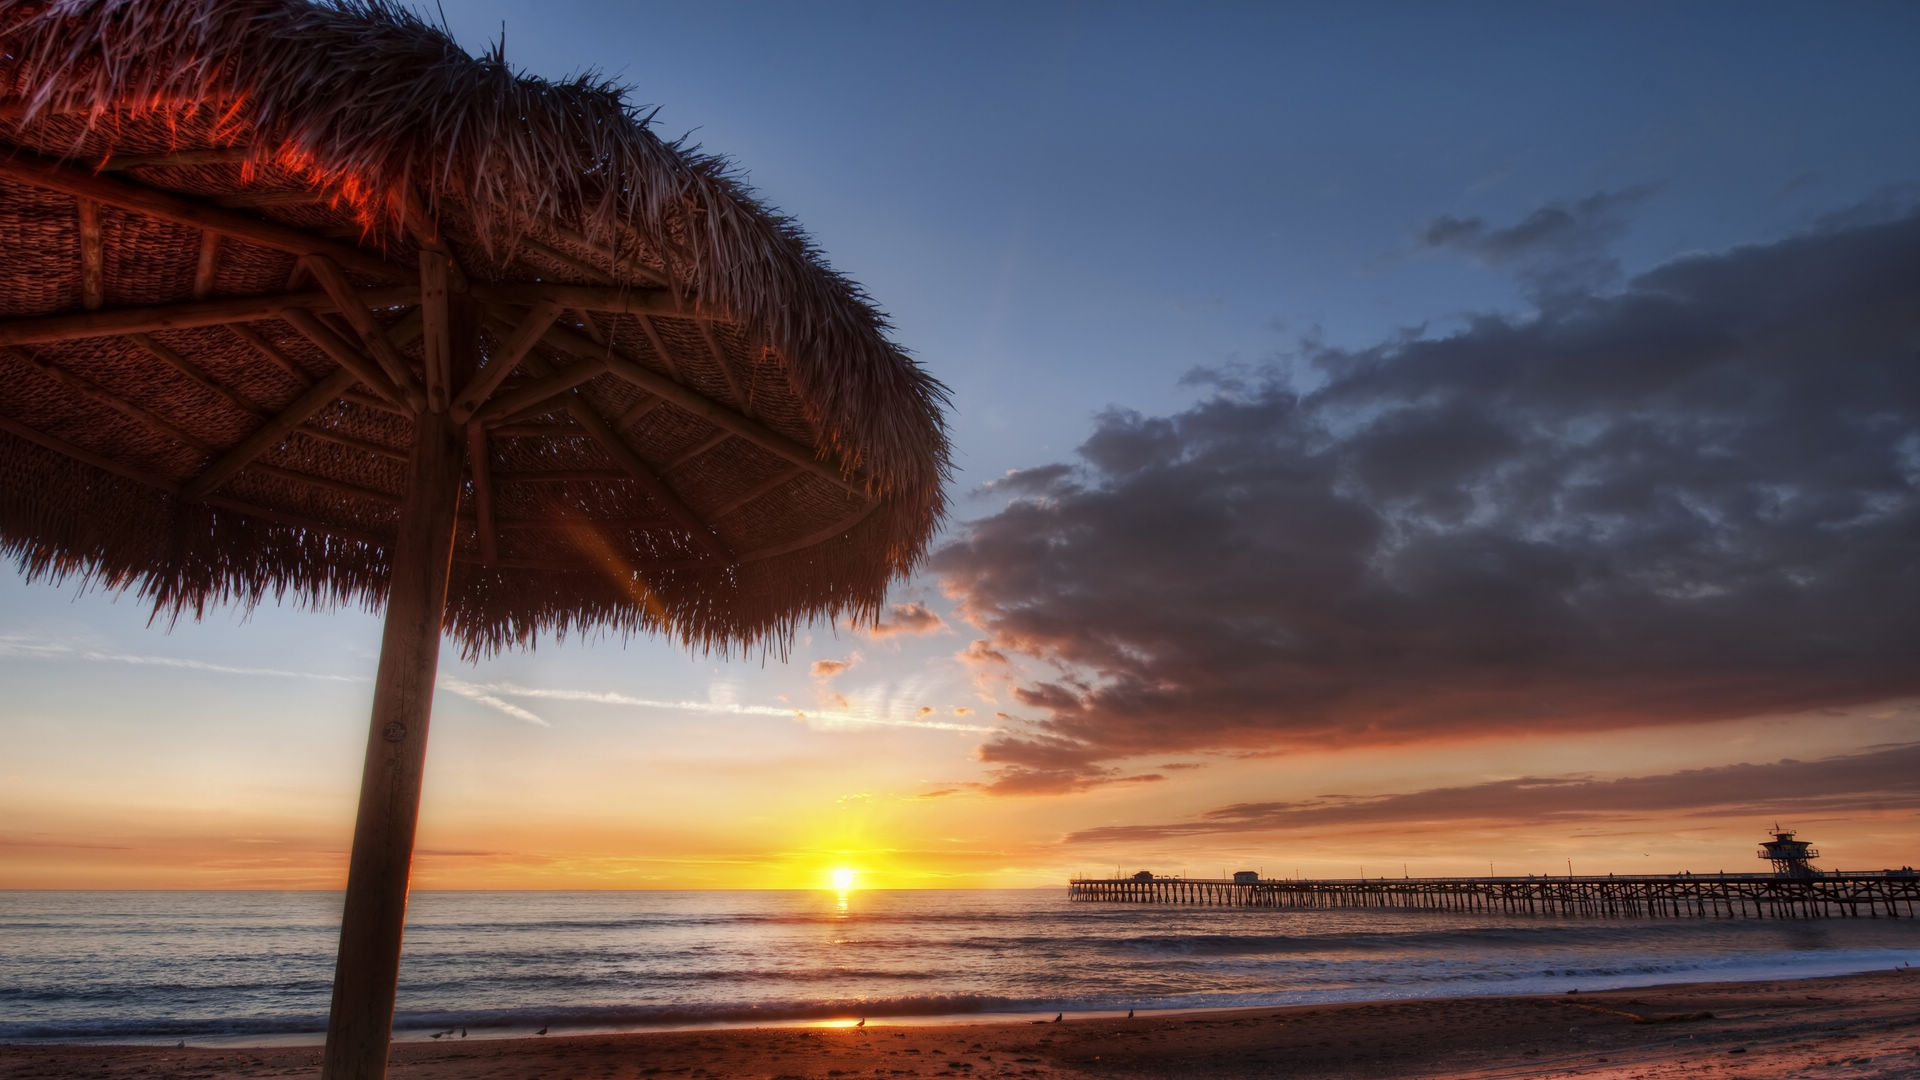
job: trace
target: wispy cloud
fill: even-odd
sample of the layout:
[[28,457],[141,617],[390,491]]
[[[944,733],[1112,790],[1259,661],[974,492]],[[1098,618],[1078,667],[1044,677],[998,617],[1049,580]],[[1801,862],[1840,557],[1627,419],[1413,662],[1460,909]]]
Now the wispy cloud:
[[222,664],[187,658],[112,652],[19,635],[0,636],[0,657],[75,661],[189,670],[231,675],[288,678],[330,682],[361,683],[369,681],[366,676],[337,674],[264,667]]
[[728,701],[668,700],[642,698],[617,692],[582,689],[528,687],[508,682],[492,682],[481,684],[461,683],[461,689],[454,691],[470,697],[478,693],[498,698],[568,701],[633,708],[734,716],[796,718],[832,724],[882,726],[996,734],[1001,728],[920,717],[898,717],[882,714],[833,709],[811,710]]
[[[748,717],[796,718],[828,726],[880,726],[990,734],[1002,733],[1001,727],[935,719],[927,713],[899,717],[881,711],[838,708],[808,710],[738,702],[728,686],[717,684],[708,701],[672,701],[641,698],[616,692],[579,689],[526,687],[506,682],[476,683],[443,674],[436,683],[437,688],[531,725],[550,728],[550,721],[509,698],[568,701],[625,707]],[[18,634],[0,636],[0,658],[55,660],[189,670],[217,674],[347,683],[371,682],[368,676],[225,664],[185,658],[121,653]]]
[[455,678],[443,676],[437,681],[438,688],[499,711],[509,716],[540,727],[550,727],[549,722],[531,711],[488,692],[485,688]]

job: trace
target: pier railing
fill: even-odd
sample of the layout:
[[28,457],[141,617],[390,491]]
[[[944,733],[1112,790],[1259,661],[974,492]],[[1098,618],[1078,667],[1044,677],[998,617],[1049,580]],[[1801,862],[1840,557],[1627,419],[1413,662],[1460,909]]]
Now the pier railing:
[[1254,881],[1171,877],[1098,879],[1077,877],[1070,882],[1069,899],[1088,902],[1119,902],[1285,908],[1391,908],[1606,917],[1793,918],[1850,917],[1915,917],[1920,911],[1920,877],[1909,871],[1834,872],[1808,879],[1759,874],[1490,877],[1450,878],[1261,879]]

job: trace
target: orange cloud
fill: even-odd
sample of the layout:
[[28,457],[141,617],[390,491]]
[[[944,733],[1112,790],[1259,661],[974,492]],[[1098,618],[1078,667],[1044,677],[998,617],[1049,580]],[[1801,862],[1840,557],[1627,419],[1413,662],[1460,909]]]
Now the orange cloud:
[[866,633],[872,638],[885,638],[897,635],[922,635],[931,633],[947,628],[945,621],[922,602],[916,601],[892,605],[889,611],[889,621],[876,622]]

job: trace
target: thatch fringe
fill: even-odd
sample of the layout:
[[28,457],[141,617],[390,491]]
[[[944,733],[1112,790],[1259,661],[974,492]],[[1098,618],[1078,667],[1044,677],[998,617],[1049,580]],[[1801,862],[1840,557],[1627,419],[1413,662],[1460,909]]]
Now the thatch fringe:
[[[12,558],[28,581],[78,578],[84,588],[133,589],[153,606],[157,618],[202,617],[211,608],[293,600],[321,610],[352,605],[375,611],[384,606],[389,582],[389,551],[377,540],[331,534],[176,498],[160,490],[115,476],[0,432],[0,455],[10,482],[0,484],[0,556]],[[532,644],[540,634],[665,634],[687,648],[726,655],[735,647],[762,647],[783,658],[796,627],[815,616],[873,622],[886,600],[887,578],[873,572],[871,553],[890,543],[888,517],[875,513],[833,540],[801,551],[739,565],[673,569],[643,575],[615,565],[569,570],[503,569],[457,561],[450,578],[446,626],[469,659]]]

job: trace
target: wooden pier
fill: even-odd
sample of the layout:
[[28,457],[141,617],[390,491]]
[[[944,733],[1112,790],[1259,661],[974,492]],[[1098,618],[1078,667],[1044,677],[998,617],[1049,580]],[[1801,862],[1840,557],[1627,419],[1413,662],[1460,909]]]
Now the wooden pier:
[[1156,876],[1107,879],[1075,878],[1070,883],[1069,898],[1075,901],[1205,905],[1278,908],[1385,908],[1600,917],[1781,918],[1869,917],[1910,918],[1920,914],[1920,877],[1910,871],[1829,872],[1807,879],[1770,874],[1646,875],[1584,877],[1368,878],[1325,880],[1285,879],[1203,879]]

